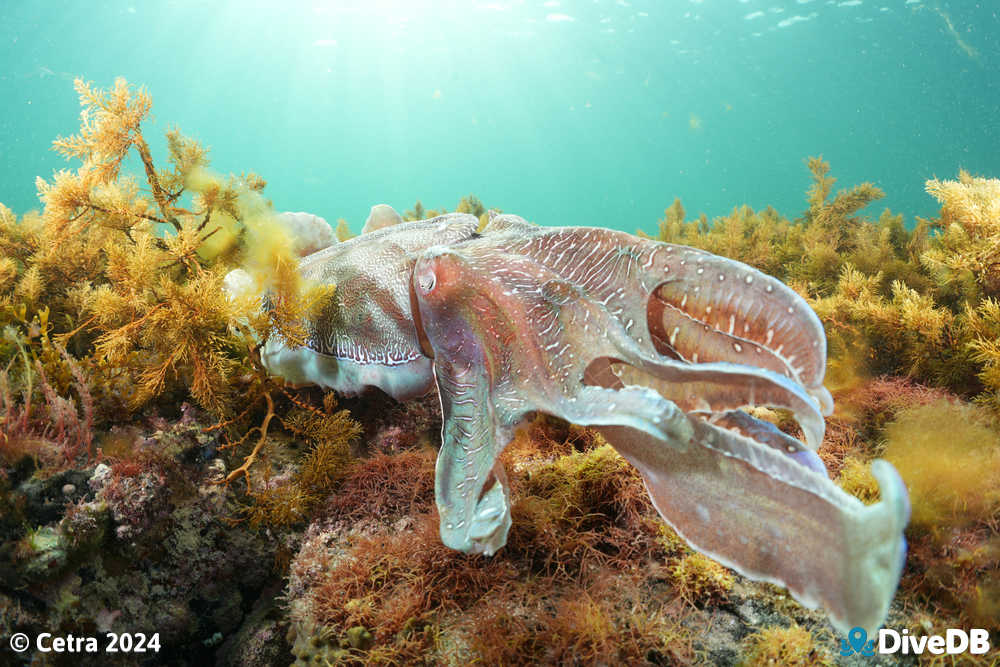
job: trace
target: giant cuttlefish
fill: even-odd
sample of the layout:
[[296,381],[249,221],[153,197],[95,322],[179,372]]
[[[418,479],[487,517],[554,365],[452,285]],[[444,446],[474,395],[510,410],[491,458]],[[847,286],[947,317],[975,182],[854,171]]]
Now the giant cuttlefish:
[[[462,552],[491,554],[505,545],[512,518],[506,478],[498,456],[522,424],[538,411],[594,428],[640,471],[657,512],[693,547],[750,578],[780,584],[808,608],[823,604],[836,628],[845,633],[856,625],[874,633],[884,620],[903,567],[909,507],[905,486],[889,462],[875,460],[872,470],[881,488],[881,501],[868,507],[833,484],[817,454],[833,399],[823,386],[827,346],[821,323],[805,301],[783,283],[748,266],[689,247],[658,242],[607,229],[575,227],[538,227],[512,215],[494,215],[481,234],[474,215],[451,214],[427,220],[386,226],[302,258],[299,270],[307,280],[337,285],[333,296],[308,323],[308,344],[292,348],[276,337],[265,342],[261,359],[269,371],[295,383],[311,382],[349,394],[375,386],[402,401],[437,387],[443,415],[442,444],[436,465],[436,497],[443,543]],[[771,406],[791,411],[804,433],[801,441],[741,410],[749,406]]]

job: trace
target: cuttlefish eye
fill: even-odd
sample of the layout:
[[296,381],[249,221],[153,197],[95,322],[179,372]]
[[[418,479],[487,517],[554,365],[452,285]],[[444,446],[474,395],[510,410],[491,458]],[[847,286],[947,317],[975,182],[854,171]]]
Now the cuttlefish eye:
[[429,268],[426,268],[416,274],[415,278],[417,287],[422,293],[427,294],[434,290],[437,282],[436,276],[433,270]]

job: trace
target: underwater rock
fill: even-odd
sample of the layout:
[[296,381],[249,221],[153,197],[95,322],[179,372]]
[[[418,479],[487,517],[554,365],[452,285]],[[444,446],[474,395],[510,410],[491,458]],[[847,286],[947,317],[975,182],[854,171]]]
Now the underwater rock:
[[[204,446],[204,424],[186,410],[178,421],[154,419],[160,430],[140,432],[131,443],[136,449],[107,464],[84,470],[69,470],[42,485],[63,498],[59,516],[53,517],[45,502],[33,502],[31,506],[52,522],[30,528],[8,549],[0,550],[0,629],[30,634],[62,627],[76,631],[96,627],[103,632],[158,632],[163,649],[158,657],[169,664],[205,664],[206,644],[216,634],[222,641],[241,633],[245,615],[262,590],[281,584],[272,569],[276,544],[275,536],[228,524],[236,491],[217,484],[218,465],[190,455]],[[283,626],[258,642],[263,652],[278,659],[255,663],[280,665],[287,652]],[[99,658],[84,656],[71,664],[90,665],[107,664]],[[61,491],[68,483],[76,487],[68,498]],[[7,606],[25,609],[8,615]],[[227,664],[249,664],[234,657]]]
[[[63,513],[67,501],[80,499],[84,495],[83,491],[87,488],[86,483],[90,475],[90,470],[80,470],[70,469],[44,479],[31,477],[17,486],[17,492],[24,495],[24,513],[31,516],[36,523],[49,523],[57,520]],[[65,487],[72,487],[68,494]]]
[[68,559],[66,546],[63,536],[55,527],[45,526],[29,533],[19,544],[20,570],[25,579],[33,581],[58,576],[66,565]]
[[366,650],[370,648],[374,645],[374,637],[364,626],[355,626],[347,630],[346,637],[347,642],[351,648],[362,650]]
[[288,624],[282,613],[283,609],[275,595],[280,589],[280,584],[265,590],[256,602],[238,630],[228,637],[217,653],[217,664],[245,667],[272,667],[291,664],[293,658],[286,637],[288,633]]
[[102,501],[90,501],[68,506],[59,524],[59,530],[76,552],[85,551],[98,548],[104,541],[111,522],[111,517],[106,504]]
[[165,474],[155,469],[140,471],[133,475],[121,470],[117,472],[102,463],[96,469],[89,483],[96,493],[96,498],[106,504],[116,525],[115,532],[118,539],[127,541],[146,533],[154,523],[160,520],[167,507],[164,502],[167,492]]

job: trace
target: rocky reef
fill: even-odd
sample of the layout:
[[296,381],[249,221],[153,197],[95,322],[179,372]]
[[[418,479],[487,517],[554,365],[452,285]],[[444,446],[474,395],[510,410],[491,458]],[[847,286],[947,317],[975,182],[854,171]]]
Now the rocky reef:
[[[37,183],[43,210],[18,216],[0,205],[0,617],[5,664],[289,665],[298,664],[916,664],[932,656],[841,657],[841,641],[821,613],[807,610],[774,585],[750,582],[690,548],[656,516],[639,476],[596,432],[541,415],[501,455],[510,478],[513,523],[506,546],[493,556],[467,555],[443,547],[434,500],[434,463],[442,418],[435,395],[400,404],[375,391],[352,399],[284,385],[261,370],[256,346],[267,335],[302,341],[301,319],[325,294],[300,280],[294,268],[302,249],[264,197],[265,181],[254,174],[224,177],[211,173],[201,144],[172,129],[162,164],[142,135],[152,100],[121,80],[107,91],[77,82],[83,110],[80,132],[54,144],[75,166]],[[810,302],[824,324],[832,350],[826,382],[837,403],[819,453],[837,484],[867,503],[878,499],[867,464],[877,456],[893,462],[909,488],[913,508],[907,564],[886,627],[916,635],[944,634],[947,628],[984,628],[1000,643],[1000,197],[1000,181],[966,174],[926,183],[941,205],[939,217],[910,224],[887,210],[872,220],[864,212],[882,193],[869,183],[836,192],[827,162],[812,157],[806,209],[798,219],[740,206],[720,219],[689,218],[679,200],[666,210],[658,236],[742,261],[784,280]],[[145,653],[15,653],[5,645],[16,633],[43,634],[107,639],[107,633],[158,636]],[[790,414],[758,408],[753,415],[798,436]],[[237,267],[246,271],[245,292],[224,289],[226,275]],[[455,209],[487,219],[483,203],[469,195]],[[997,651],[962,656],[963,664],[993,664]],[[322,244],[350,235],[343,221],[334,235],[323,229]],[[433,216],[418,201],[404,220]],[[139,159],[139,174],[122,168],[128,154]],[[256,307],[264,291],[270,308]]]

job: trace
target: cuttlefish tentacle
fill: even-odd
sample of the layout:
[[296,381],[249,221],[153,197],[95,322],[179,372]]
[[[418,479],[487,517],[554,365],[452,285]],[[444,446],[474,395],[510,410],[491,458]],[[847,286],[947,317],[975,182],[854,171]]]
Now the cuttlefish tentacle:
[[731,410],[723,413],[713,413],[709,415],[701,415],[717,427],[735,431],[747,438],[775,449],[790,457],[799,463],[816,472],[826,475],[827,471],[824,463],[816,452],[803,446],[802,442],[783,432],[772,423],[758,419],[740,410]]
[[824,476],[741,434],[693,418],[694,445],[683,451],[667,446],[639,430],[617,426],[597,427],[610,444],[640,471],[657,511],[691,546],[748,577],[785,586],[805,607],[825,606],[835,627],[844,634],[859,625],[873,634],[884,620],[899,579],[906,547],[902,532],[910,517],[906,490],[891,464],[876,460],[872,469],[880,485],[882,501],[867,508]]

